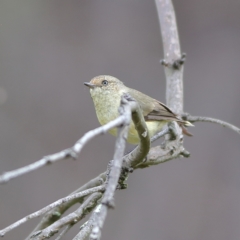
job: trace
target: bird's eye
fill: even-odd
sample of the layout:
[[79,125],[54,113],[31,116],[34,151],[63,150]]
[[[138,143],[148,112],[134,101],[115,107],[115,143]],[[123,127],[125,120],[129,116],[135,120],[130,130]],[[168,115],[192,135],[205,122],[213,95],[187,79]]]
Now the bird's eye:
[[107,80],[103,80],[102,83],[103,86],[107,86],[108,85],[108,81]]

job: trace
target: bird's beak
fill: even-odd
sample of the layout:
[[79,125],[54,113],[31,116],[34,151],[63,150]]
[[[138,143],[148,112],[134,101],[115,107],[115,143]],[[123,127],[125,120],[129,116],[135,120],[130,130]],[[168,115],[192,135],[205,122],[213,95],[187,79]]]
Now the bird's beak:
[[84,82],[84,85],[92,89],[96,86],[95,85],[88,82]]

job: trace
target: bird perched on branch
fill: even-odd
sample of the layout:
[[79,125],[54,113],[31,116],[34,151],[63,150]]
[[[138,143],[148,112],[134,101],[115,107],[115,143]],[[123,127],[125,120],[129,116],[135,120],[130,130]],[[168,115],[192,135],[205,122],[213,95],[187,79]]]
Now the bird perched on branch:
[[[119,116],[118,110],[120,103],[121,97],[124,93],[128,93],[136,100],[140,107],[144,116],[149,133],[150,137],[154,136],[157,132],[161,131],[162,127],[169,121],[174,121],[178,122],[183,129],[183,133],[190,136],[192,135],[182,126],[193,126],[190,122],[182,120],[182,119],[165,105],[157,100],[150,97],[134,89],[129,88],[123,84],[120,80],[112,76],[106,75],[101,75],[94,78],[89,82],[86,82],[83,84],[90,88],[90,93],[93,100],[97,116],[101,126],[115,119]],[[132,144],[139,144],[139,138],[133,122],[130,123],[127,141]],[[117,136],[117,130],[118,129],[114,128],[109,131],[112,135]]]

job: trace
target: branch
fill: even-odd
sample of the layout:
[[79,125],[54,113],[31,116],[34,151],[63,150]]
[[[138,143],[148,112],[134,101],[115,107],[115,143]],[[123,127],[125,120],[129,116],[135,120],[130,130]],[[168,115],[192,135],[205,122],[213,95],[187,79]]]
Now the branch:
[[163,40],[164,57],[164,61],[166,80],[166,101],[168,106],[175,112],[179,114],[183,112],[183,67],[179,68],[175,68],[175,63],[181,59],[181,54],[180,45],[177,26],[174,9],[171,0],[155,0],[156,5],[160,24],[161,35]]
[[166,124],[165,127],[158,133],[153,136],[150,140],[151,143],[157,140],[168,133],[169,133],[169,129]]
[[[181,54],[180,44],[174,8],[171,0],[155,0],[156,5],[160,24],[161,35],[163,40],[164,59],[161,63],[165,66],[166,84],[166,101],[168,106],[176,113],[180,115],[183,111],[183,64],[185,61],[186,54]],[[183,144],[183,139],[182,130],[177,123],[173,122],[169,124],[169,129],[171,133],[165,136],[165,146],[152,148],[149,154],[147,159],[142,163],[136,167],[146,167],[164,162],[179,157],[183,156],[188,157],[190,154],[184,149]]]
[[[32,234],[32,233],[45,228],[46,227],[50,225],[55,221],[61,217],[61,215],[73,205],[77,202],[81,201],[80,197],[72,200],[67,203],[65,203],[59,207],[55,208],[49,212],[47,214],[33,231],[30,235],[29,239]],[[105,181],[106,177],[106,172],[104,172],[97,177],[91,180],[80,188],[74,192],[69,195],[71,195],[77,192],[100,185],[101,184]],[[82,236],[85,236],[85,231],[90,233],[90,232],[92,228],[92,224],[95,220],[94,219],[95,212],[93,212],[93,217],[87,222],[86,229],[84,225],[84,230],[80,231],[76,238],[79,237],[79,239],[83,239]],[[168,133],[168,127],[166,127],[166,128],[151,138],[151,142],[153,142]],[[134,158],[135,154],[138,155],[137,153],[130,155],[129,154],[123,157],[126,159],[131,162],[131,156]],[[146,159],[150,159],[152,160],[148,160],[152,163],[148,165],[150,166],[153,165],[153,154],[151,154],[152,151],[149,152],[150,156]],[[140,165],[136,167],[139,168],[143,167],[143,165]],[[144,168],[145,166],[148,163],[144,163],[144,164]],[[59,214],[53,214],[57,212]],[[160,160],[159,163],[161,163]],[[140,138],[142,137],[141,135]]]
[[[101,231],[106,218],[107,213],[109,208],[114,208],[114,195],[119,179],[122,169],[122,165],[125,146],[126,140],[127,139],[129,126],[127,125],[119,129],[118,136],[116,141],[114,157],[112,161],[109,175],[107,179],[107,183],[106,190],[103,197],[101,204],[100,210],[96,216],[92,215],[95,219],[90,237],[91,240],[96,240],[100,239],[101,235]],[[141,162],[148,152],[150,148],[150,143],[148,131],[143,116],[142,112],[139,106],[135,100],[131,96],[127,95],[127,99],[130,103],[131,109],[129,119],[129,124],[131,119],[131,115],[140,139],[140,144],[136,153],[136,159],[132,159],[131,164]],[[129,168],[131,165],[128,165]]]
[[[105,188],[102,186],[86,190],[91,187],[96,186],[103,183],[106,178],[106,172],[104,172],[94,179],[93,179],[84,185],[73,193],[75,195],[71,195],[58,201],[53,203],[46,207],[34,213],[29,215],[13,224],[6,228],[0,231],[0,236],[3,236],[7,232],[19,226],[27,221],[31,219],[39,216],[47,212],[47,214],[42,220],[39,225],[35,228],[34,232],[45,228],[50,225],[58,219],[59,219],[64,212],[71,206],[77,202],[82,201],[85,196],[95,191],[104,191]],[[142,130],[139,134],[141,141],[144,141],[149,144],[148,135],[147,133],[146,135],[145,121],[142,121],[143,117],[141,112],[138,108],[134,110],[132,114],[135,122],[137,126],[136,127],[138,131]],[[168,129],[167,127],[166,130],[164,130],[155,136],[152,140],[156,139],[167,133]],[[140,153],[136,153],[140,160],[146,156],[146,149],[144,154],[140,157]],[[152,157],[148,157],[147,159],[150,159],[151,164],[144,162],[144,167],[148,164],[149,165],[153,165]],[[158,163],[154,163],[157,164],[164,161],[158,159]],[[171,155],[168,159],[175,157],[175,155]],[[145,147],[147,149],[149,149],[149,146]],[[132,160],[129,160],[130,165]],[[134,158],[132,162],[135,162]],[[83,192],[78,193],[82,190]],[[31,233],[29,237],[32,235]],[[144,126],[141,125],[144,124]],[[115,176],[115,174],[112,175]]]
[[95,209],[92,214],[91,218],[80,227],[80,232],[75,236],[73,240],[83,240],[87,238],[90,234],[92,230],[93,226],[97,219],[98,214],[101,210],[102,206],[100,203]]
[[[40,222],[35,228],[29,235],[26,239],[30,239],[31,235],[35,232],[43,229],[47,227],[56,221],[71,207],[75,204],[79,202],[83,202],[85,196],[81,196],[83,197],[75,198],[67,202],[65,202],[59,206],[52,209],[51,211],[47,212],[41,220]],[[88,189],[93,188],[95,187],[103,184],[106,178],[106,172],[102,173],[100,175],[93,179],[88,182],[81,187],[70,194],[69,195],[69,196],[79,192],[81,192]]]
[[[127,168],[138,168],[139,163],[141,166],[141,161],[138,161],[139,157],[139,152],[144,152],[138,149],[145,146],[145,143],[144,143],[140,146],[138,146],[129,153],[128,154],[124,156],[124,166]],[[169,128],[166,126],[165,128],[151,138],[150,141],[151,143],[155,141],[168,133],[169,133]],[[145,141],[145,139],[142,139],[142,141],[140,143]],[[144,159],[146,157],[141,157],[141,159]],[[151,148],[149,152],[150,153],[152,148]],[[141,136],[140,136],[138,137],[143,137]]]
[[68,224],[70,225],[66,225],[65,227],[55,240],[61,240],[70,229],[72,226],[73,225]]
[[[137,165],[135,168],[143,168],[155,165],[174,159],[178,157],[189,157],[190,155],[184,148],[182,143],[183,141],[182,135],[181,133],[181,129],[176,126],[175,125],[173,129],[179,131],[175,133],[176,140],[172,141],[166,141],[165,144],[151,148],[148,155],[147,156],[144,160],[144,161]],[[162,134],[163,134],[167,131],[163,129]],[[176,123],[172,123],[176,125],[178,124]],[[161,135],[160,132],[159,135]]]
[[150,147],[150,141],[148,133],[148,131],[143,115],[139,107],[135,109],[135,110],[132,114],[132,119],[135,125],[136,130],[137,130],[140,141],[139,145],[131,152],[125,156],[124,157],[124,167],[131,168],[135,166],[141,162],[145,157],[149,151]]
[[84,203],[75,211],[57,221],[53,224],[41,231],[35,233],[31,238],[35,240],[42,240],[48,238],[49,238],[58,232],[60,229],[61,228],[67,225],[73,225],[80,221],[82,218],[96,206],[97,202],[102,196],[102,194],[100,193],[93,193],[92,195],[88,197]]
[[79,198],[97,192],[102,192],[105,190],[105,186],[99,186],[94,188],[93,188],[68,196],[58,200],[47,206],[21,219],[7,227],[1,230],[0,231],[0,236],[3,236],[8,232],[19,226],[28,221],[31,219],[38,217],[44,214],[54,208],[61,205],[62,204],[72,200],[73,199]]
[[183,118],[186,119],[191,122],[207,122],[216,123],[222,125],[224,127],[226,127],[238,133],[239,135],[240,133],[240,129],[237,127],[227,122],[221,120],[208,117],[194,116],[184,115]]
[[[48,212],[47,213],[41,221],[36,227],[30,234],[28,238],[29,239],[31,235],[35,232],[43,229],[50,225],[57,220],[72,206],[78,202],[79,202],[83,201],[83,197],[79,198],[73,199],[72,200],[66,203],[64,203],[60,206],[55,208]],[[106,171],[95,178],[91,180],[78,189],[72,193],[70,195],[83,191],[87,189],[95,187],[103,184],[103,183],[106,179]],[[153,142],[168,133],[168,127],[166,127],[166,128],[151,138],[151,142]],[[130,161],[131,163],[131,157],[135,159],[135,155],[138,155],[138,153],[132,153],[134,154],[129,154],[124,156],[124,158],[127,162]],[[153,160],[153,156],[152,156],[148,158]],[[148,153],[151,154],[151,151]],[[139,168],[139,167],[140,166],[136,167]],[[150,161],[153,162],[152,160]],[[141,164],[140,167],[142,166]]]
[[[46,215],[34,230],[33,232],[43,229],[51,224],[58,219],[59,219],[62,214],[72,205],[77,201],[71,201],[70,203],[60,207],[61,208],[54,209]],[[129,96],[124,96],[128,98],[126,99],[131,102],[132,101],[132,103],[127,102],[130,104],[128,105],[135,104],[134,106],[132,106],[131,105],[130,114],[131,116],[131,111],[133,111],[133,116],[133,118],[137,120],[138,129],[141,129],[140,138],[148,139],[146,137],[146,125],[145,127],[141,127],[142,124],[145,124],[141,111],[137,108],[138,109],[134,110],[131,110],[136,108],[136,105],[135,100],[133,104],[133,99]],[[106,177],[106,171],[99,176],[83,186],[79,189],[82,190],[88,188],[92,186],[96,186],[96,184],[101,184],[102,182]],[[144,147],[146,152],[142,151],[144,154],[142,158],[146,155],[149,148],[148,144]],[[136,115],[134,112],[136,111],[138,116],[139,115],[141,116],[141,118],[134,116]],[[54,214],[56,211],[59,215]],[[141,123],[139,123],[139,119],[141,119]],[[116,176],[118,175],[114,174],[112,175]],[[140,157],[139,153],[138,156]],[[120,113],[123,114],[123,112]]]
[[122,115],[107,124],[97,128],[88,132],[73,145],[75,146],[72,147],[51,155],[43,157],[43,158],[36,162],[21,168],[11,171],[4,173],[0,176],[0,183],[4,183],[9,181],[9,180],[30,172],[39,169],[39,168],[55,162],[61,160],[70,158],[77,159],[82,149],[90,140],[99,135],[104,134],[111,129],[115,127],[117,127],[121,125],[125,122],[125,116]]

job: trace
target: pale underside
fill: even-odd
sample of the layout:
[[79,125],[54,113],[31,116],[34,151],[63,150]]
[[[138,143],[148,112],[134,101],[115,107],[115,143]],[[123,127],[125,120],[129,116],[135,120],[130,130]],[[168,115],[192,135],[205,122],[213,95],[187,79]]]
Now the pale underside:
[[[103,92],[99,93],[100,89],[97,88],[93,90],[91,88],[90,91],[94,103],[97,116],[98,119],[101,125],[103,125],[107,123],[112,120],[116,119],[119,115],[118,110],[118,108],[120,104],[120,98],[121,94],[114,96],[114,101],[112,100],[113,98],[112,94],[109,91],[105,90],[103,94]],[[151,137],[161,130],[162,128],[169,120],[168,121],[164,119],[165,120],[151,121],[147,121],[146,123],[148,128],[149,136]],[[128,134],[127,142],[131,143],[132,144],[138,144],[139,142],[139,138],[133,122],[131,122]],[[117,128],[116,128],[109,130],[109,133],[115,136],[117,135]],[[101,98],[97,97],[98,101],[96,101],[94,96],[95,94],[99,96],[99,94],[101,94]],[[122,93],[126,92],[123,89]],[[144,115],[144,110],[143,113]]]

